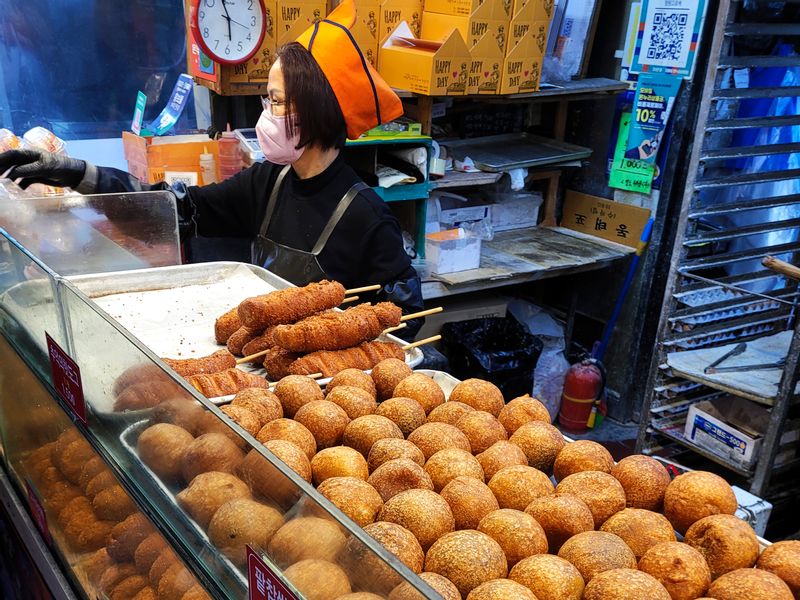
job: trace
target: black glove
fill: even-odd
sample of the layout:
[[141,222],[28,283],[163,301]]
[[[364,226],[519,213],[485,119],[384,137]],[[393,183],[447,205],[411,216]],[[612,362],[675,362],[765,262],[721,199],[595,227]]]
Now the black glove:
[[40,183],[53,186],[76,188],[83,178],[86,167],[85,161],[43,151],[37,150],[11,150],[0,154],[0,176],[10,169],[7,178],[14,180],[21,178],[20,187],[25,188],[34,183]]

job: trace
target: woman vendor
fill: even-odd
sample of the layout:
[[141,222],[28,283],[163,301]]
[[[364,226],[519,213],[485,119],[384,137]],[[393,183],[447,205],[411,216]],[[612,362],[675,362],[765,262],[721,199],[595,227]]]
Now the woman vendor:
[[[107,193],[172,189],[177,199],[179,217],[190,224],[191,233],[209,237],[244,237],[252,239],[252,261],[299,286],[328,277],[349,288],[381,283],[381,297],[400,305],[407,313],[422,308],[420,281],[404,250],[400,226],[383,201],[345,163],[340,153],[347,138],[357,139],[364,131],[402,115],[402,102],[365,60],[349,30],[356,18],[353,0],[346,0],[326,18],[317,22],[296,41],[280,48],[269,74],[268,95],[262,99],[264,109],[255,128],[265,159],[225,181],[203,186],[149,185],[120,170],[95,166],[80,160],[36,150],[13,150],[0,155],[0,175],[10,169],[6,177],[22,180],[23,188],[34,182],[72,188],[83,194]],[[412,334],[417,328],[410,323],[404,335]]]

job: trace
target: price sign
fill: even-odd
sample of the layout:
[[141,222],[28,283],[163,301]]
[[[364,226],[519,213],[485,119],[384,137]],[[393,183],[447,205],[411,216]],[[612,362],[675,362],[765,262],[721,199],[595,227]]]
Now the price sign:
[[85,424],[87,423],[85,402],[83,392],[79,367],[71,357],[46,333],[46,338],[54,385],[58,393],[70,408],[73,413]]
[[249,600],[299,600],[298,596],[293,593],[275,574],[271,569],[249,545],[246,546],[248,573]]
[[48,546],[52,546],[52,540],[50,534],[45,511],[41,501],[29,481],[26,480],[27,500],[30,513],[32,518],[44,540]]
[[634,106],[633,119],[630,126],[624,158],[639,160],[651,164],[655,164],[664,131],[666,127],[672,105],[677,94],[682,80],[678,77],[664,74],[654,74],[644,73],[639,76]]

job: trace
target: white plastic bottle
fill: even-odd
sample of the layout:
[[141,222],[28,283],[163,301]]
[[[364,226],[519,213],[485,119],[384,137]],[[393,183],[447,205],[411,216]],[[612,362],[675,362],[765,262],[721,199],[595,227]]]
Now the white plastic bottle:
[[204,147],[204,152],[200,156],[200,165],[202,180],[201,184],[205,185],[218,182],[216,162],[213,154],[208,152],[207,147]]

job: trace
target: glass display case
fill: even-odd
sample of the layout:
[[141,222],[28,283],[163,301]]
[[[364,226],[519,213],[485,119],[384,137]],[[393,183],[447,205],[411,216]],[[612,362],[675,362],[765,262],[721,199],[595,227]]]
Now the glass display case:
[[[89,598],[246,598],[251,584],[264,588],[267,598],[336,598],[352,591],[372,592],[383,598],[402,581],[429,597],[436,597],[424,581],[311,486],[309,475],[297,473],[220,408],[229,398],[209,400],[176,374],[164,361],[92,297],[92,288],[101,280],[107,289],[125,291],[127,268],[167,280],[186,267],[142,268],[177,264],[179,255],[174,206],[170,194],[129,194],[88,197],[0,198],[0,442],[7,472],[21,498],[27,498],[62,568],[79,594]],[[266,594],[274,588],[285,595]]]

